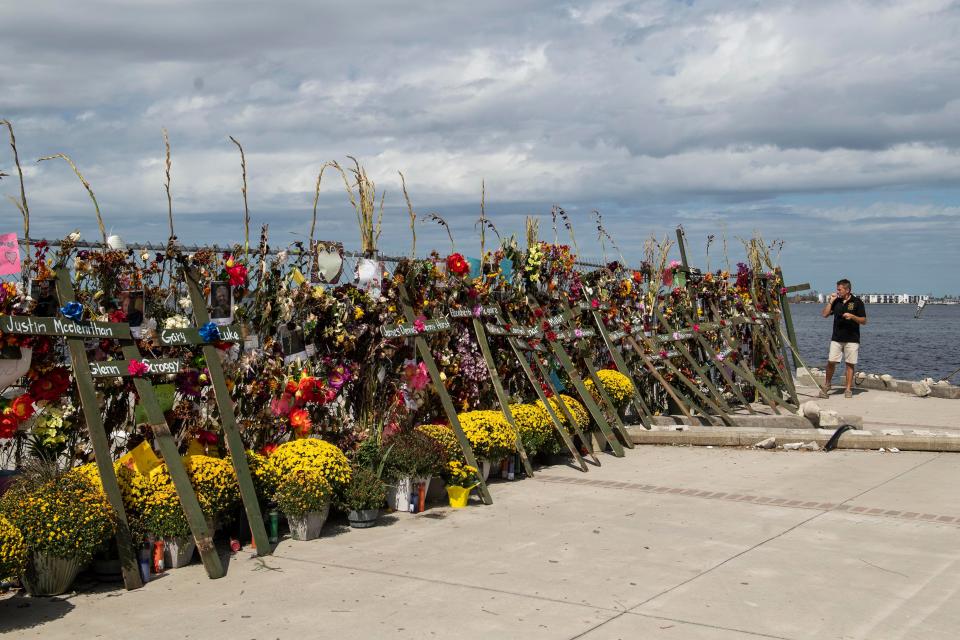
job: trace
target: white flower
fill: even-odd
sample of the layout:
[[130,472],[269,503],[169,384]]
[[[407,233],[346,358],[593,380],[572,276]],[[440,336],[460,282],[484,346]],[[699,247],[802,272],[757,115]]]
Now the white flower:
[[188,297],[183,297],[178,300],[178,303],[181,308],[189,312],[192,308],[192,300]]
[[189,321],[184,315],[175,315],[165,319],[164,329],[175,329],[186,328],[190,326]]

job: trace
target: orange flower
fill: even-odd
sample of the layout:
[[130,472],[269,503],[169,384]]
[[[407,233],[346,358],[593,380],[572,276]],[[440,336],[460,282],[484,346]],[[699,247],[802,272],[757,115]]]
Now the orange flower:
[[295,409],[290,414],[290,423],[298,437],[304,437],[309,434],[312,427],[310,416],[308,411],[303,409]]

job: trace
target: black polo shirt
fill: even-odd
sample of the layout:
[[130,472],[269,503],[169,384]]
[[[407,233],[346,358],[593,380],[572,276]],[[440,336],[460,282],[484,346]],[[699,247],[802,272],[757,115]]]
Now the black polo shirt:
[[834,316],[833,331],[831,341],[860,343],[860,325],[855,321],[842,318],[844,313],[851,313],[858,317],[866,318],[865,305],[859,297],[852,295],[846,302],[838,297],[832,304],[830,313]]

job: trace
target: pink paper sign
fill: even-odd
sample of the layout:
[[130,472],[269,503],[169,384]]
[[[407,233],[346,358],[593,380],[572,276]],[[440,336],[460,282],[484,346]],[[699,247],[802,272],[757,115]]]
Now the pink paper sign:
[[16,233],[8,233],[4,234],[0,234],[0,275],[6,275],[19,274],[21,270],[21,261]]

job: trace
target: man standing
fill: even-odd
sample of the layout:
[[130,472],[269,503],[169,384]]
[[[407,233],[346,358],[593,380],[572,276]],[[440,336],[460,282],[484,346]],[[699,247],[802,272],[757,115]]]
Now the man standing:
[[865,325],[867,321],[864,303],[860,298],[852,295],[850,280],[842,279],[837,282],[836,293],[832,294],[822,312],[823,317],[834,316],[824,390],[820,394],[820,398],[827,398],[835,368],[842,356],[845,363],[845,398],[851,398],[855,366],[858,360],[860,337],[860,326]]

